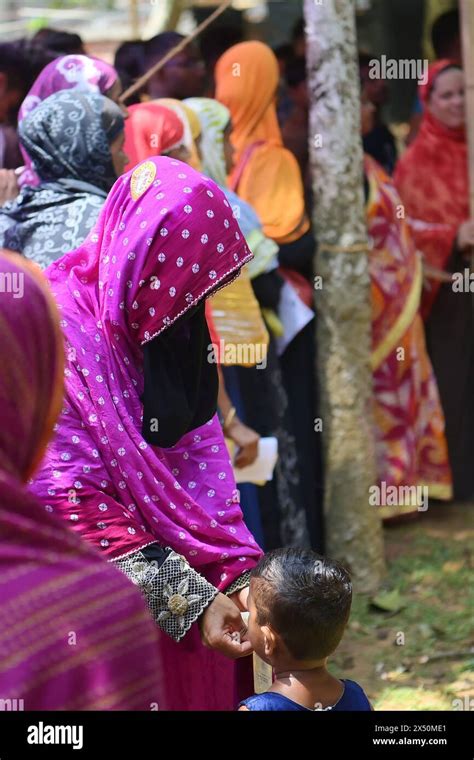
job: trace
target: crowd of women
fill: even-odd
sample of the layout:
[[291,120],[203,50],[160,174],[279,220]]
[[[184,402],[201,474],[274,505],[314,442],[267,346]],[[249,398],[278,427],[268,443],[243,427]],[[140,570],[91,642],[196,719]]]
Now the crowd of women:
[[[122,85],[115,67],[82,53],[58,56],[42,69],[21,103],[17,119],[22,168],[1,171],[0,245],[2,277],[21,276],[26,283],[23,300],[2,292],[0,307],[5,358],[1,392],[6,412],[0,440],[0,522],[8,541],[0,544],[2,613],[0,643],[6,664],[0,679],[3,694],[25,698],[29,708],[148,707],[154,703],[174,709],[231,709],[248,678],[248,642],[238,640],[250,572],[264,550],[280,546],[323,547],[321,433],[314,430],[318,414],[313,277],[315,247],[310,192],[305,192],[301,163],[284,144],[275,101],[281,82],[277,58],[265,43],[249,41],[233,45],[216,59],[209,82],[193,46],[179,52],[151,81],[149,93],[127,107],[121,101]],[[466,256],[474,242],[474,222],[469,220],[462,70],[455,60],[442,60],[433,65],[420,95],[425,109],[417,137],[398,162],[393,179],[367,154],[364,166],[367,226],[373,244],[370,253],[374,427],[379,481],[391,485],[427,485],[433,499],[468,498],[474,494],[470,457],[473,407],[470,399],[472,294],[452,292],[450,272],[468,265]],[[256,460],[262,436],[277,438],[278,458],[271,481],[236,485],[235,472]],[[178,35],[166,34],[149,42],[148,62],[174,46]],[[362,96],[362,134],[374,129],[374,105]],[[401,509],[386,508],[383,517],[399,517]],[[146,597],[148,610],[124,573]],[[73,647],[63,631],[76,633]]]

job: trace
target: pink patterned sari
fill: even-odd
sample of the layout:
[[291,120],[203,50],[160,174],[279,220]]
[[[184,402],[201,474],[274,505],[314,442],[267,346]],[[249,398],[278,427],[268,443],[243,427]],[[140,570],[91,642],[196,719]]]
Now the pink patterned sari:
[[[254,566],[262,552],[244,524],[230,459],[217,416],[183,436],[175,446],[165,449],[150,445],[142,437],[143,345],[155,338],[194,306],[235,277],[251,255],[225,196],[215,183],[179,161],[158,156],[142,163],[115,182],[93,231],[82,245],[45,270],[61,312],[67,355],[65,404],[55,435],[32,487],[47,509],[63,518],[107,559],[118,559],[156,542],[173,548],[220,590],[225,590],[237,577]],[[170,704],[175,709],[231,709],[234,703],[233,663],[202,647],[195,625],[179,645],[162,636]]]

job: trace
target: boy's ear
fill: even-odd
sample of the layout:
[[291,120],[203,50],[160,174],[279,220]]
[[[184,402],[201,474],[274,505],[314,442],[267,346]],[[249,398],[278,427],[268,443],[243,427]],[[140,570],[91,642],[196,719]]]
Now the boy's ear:
[[264,643],[264,651],[266,657],[271,657],[275,651],[276,645],[276,638],[275,634],[272,629],[268,626],[262,626],[261,629],[263,637]]

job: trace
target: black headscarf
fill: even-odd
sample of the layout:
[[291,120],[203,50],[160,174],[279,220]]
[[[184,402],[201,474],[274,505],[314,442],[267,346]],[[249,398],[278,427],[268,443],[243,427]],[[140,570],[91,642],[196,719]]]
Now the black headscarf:
[[188,432],[204,424],[214,416],[217,406],[218,380],[217,367],[210,354],[211,340],[205,316],[205,306],[204,301],[143,347],[144,355],[144,379],[142,435],[147,442],[165,448],[173,446]]

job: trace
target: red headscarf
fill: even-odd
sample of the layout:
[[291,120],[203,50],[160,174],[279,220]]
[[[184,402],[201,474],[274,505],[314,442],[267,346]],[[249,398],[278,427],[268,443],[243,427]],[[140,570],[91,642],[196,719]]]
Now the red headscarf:
[[183,124],[178,115],[169,108],[154,102],[144,102],[128,107],[129,117],[125,123],[125,138],[124,151],[130,160],[127,169],[131,169],[142,160],[153,156],[157,156],[179,145],[184,136],[184,129]]
[[[446,69],[460,64],[453,60],[443,59],[430,66],[426,84],[420,86],[420,97],[425,107],[423,118],[418,135],[399,161],[394,176],[394,181],[402,199],[417,248],[421,251],[429,264],[440,269],[446,268],[456,238],[459,225],[469,217],[467,155],[465,128],[450,128],[442,124],[429,110],[428,101],[437,77]],[[428,315],[441,283],[431,281],[431,291],[425,291],[423,298],[423,315]]]
[[426,82],[420,84],[418,90],[419,97],[423,105],[426,109],[429,98],[433,90],[436,81],[439,75],[447,69],[454,66],[460,68],[461,68],[461,63],[453,59],[448,59],[444,58],[436,61],[431,64],[428,69],[428,74]]

